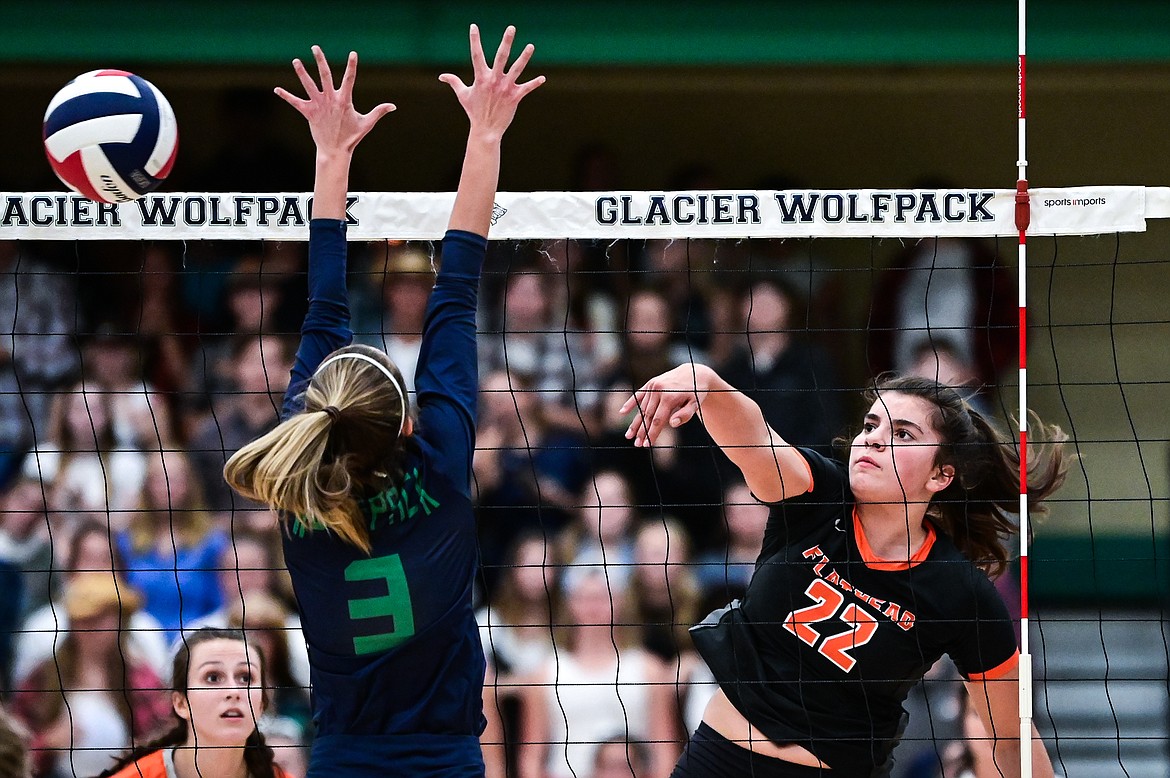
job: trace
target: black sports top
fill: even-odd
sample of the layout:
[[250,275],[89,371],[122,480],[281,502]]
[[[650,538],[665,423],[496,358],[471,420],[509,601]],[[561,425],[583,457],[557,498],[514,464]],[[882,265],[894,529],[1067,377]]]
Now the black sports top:
[[695,644],[732,704],[772,742],[800,744],[842,776],[882,776],[889,770],[889,757],[903,727],[903,703],[910,689],[941,656],[948,653],[966,679],[993,679],[1013,670],[1019,659],[1012,619],[989,578],[928,522],[928,539],[909,562],[882,562],[870,549],[858,519],[844,466],[807,449],[799,449],[809,466],[814,485],[809,492],[772,506],[761,552],[745,598],[711,614],[691,631]]

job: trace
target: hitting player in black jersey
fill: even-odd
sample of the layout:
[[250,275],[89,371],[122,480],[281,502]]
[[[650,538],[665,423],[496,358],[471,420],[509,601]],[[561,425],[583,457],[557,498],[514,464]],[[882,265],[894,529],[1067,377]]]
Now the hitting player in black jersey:
[[[766,423],[759,407],[705,366],[687,364],[652,379],[628,400],[622,412],[639,411],[626,434],[637,446],[651,445],[664,425],[679,426],[697,414],[717,444],[741,470],[755,497],[773,505],[753,577],[744,599],[714,613],[691,632],[720,686],[675,770],[675,778],[846,776],[886,776],[905,719],[902,704],[911,688],[944,653],[954,660],[994,745],[996,764],[1005,777],[1021,774],[1017,678],[1019,655],[1011,620],[988,575],[999,575],[1008,563],[1002,540],[1015,529],[1010,515],[1019,508],[1019,454],[954,390],[922,378],[886,378],[875,385],[861,431],[852,442],[847,466],[785,443]],[[1033,509],[1062,483],[1067,466],[1061,430],[1037,424],[1028,455],[1028,487]],[[1033,730],[1034,776],[1053,776],[1051,761]]]

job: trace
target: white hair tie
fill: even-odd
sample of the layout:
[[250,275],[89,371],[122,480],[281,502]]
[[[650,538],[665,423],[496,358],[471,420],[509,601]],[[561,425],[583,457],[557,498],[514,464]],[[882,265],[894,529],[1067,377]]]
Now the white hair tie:
[[330,364],[342,359],[356,359],[369,363],[378,369],[387,377],[399,394],[402,408],[398,434],[401,435],[406,415],[406,395],[398,381],[390,370],[380,362],[364,354],[356,352],[346,352],[333,356],[321,363],[313,375],[317,375]]

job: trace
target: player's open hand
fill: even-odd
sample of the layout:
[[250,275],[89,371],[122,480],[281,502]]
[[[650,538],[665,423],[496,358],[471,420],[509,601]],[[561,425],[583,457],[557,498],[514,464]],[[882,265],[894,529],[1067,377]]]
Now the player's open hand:
[[645,447],[655,443],[663,429],[667,427],[676,428],[690,420],[698,411],[703,400],[707,395],[709,383],[709,367],[688,363],[653,378],[626,400],[619,412],[623,414],[633,411],[635,415],[625,434],[625,438],[634,440],[634,446]]
[[335,86],[329,65],[320,47],[313,45],[312,50],[319,74],[320,88],[313,80],[300,59],[293,59],[293,68],[306,92],[307,100],[297,97],[281,87],[274,88],[275,93],[303,115],[309,123],[312,136],[319,152],[335,152],[350,153],[381,118],[396,109],[391,103],[380,104],[366,114],[360,113],[353,108],[352,95],[357,66],[357,53],[350,52],[340,86]]
[[477,25],[470,26],[470,43],[474,82],[468,86],[456,75],[446,72],[438,78],[452,88],[470,120],[473,132],[483,133],[492,138],[500,138],[512,122],[519,102],[528,94],[545,82],[545,76],[538,76],[521,84],[519,80],[534,51],[532,43],[526,46],[509,69],[507,65],[516,31],[512,25],[506,29],[491,65],[487,63]]

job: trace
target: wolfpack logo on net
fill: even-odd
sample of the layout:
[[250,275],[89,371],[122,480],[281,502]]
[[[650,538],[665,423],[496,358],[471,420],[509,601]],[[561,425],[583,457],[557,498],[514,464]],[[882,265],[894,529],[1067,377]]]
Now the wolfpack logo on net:
[[[138,201],[143,226],[175,226],[178,222],[188,226],[269,226],[307,226],[313,198],[299,195],[273,196],[230,195],[226,196],[214,195],[159,196],[155,195]],[[352,225],[359,222],[349,210],[359,201],[356,196],[348,196],[346,204],[346,222]]]
[[[203,226],[232,226],[236,227],[267,226],[307,226],[313,198],[305,195],[262,196],[250,195],[210,194],[206,195],[149,195],[135,202],[141,224],[148,227]],[[114,226],[122,226],[122,216],[118,204],[98,203],[79,196],[62,194],[26,196],[14,195],[4,198],[3,209],[0,213],[0,227],[29,226]],[[347,224],[354,225],[361,223],[351,210],[360,198],[348,196],[346,206]]]
[[987,207],[995,193],[990,191],[951,191],[941,192],[908,190],[904,191],[837,192],[776,192],[775,199],[784,223],[839,222],[862,223],[886,223],[994,222],[994,216]]
[[753,192],[713,192],[601,195],[594,200],[594,217],[597,224],[632,226],[687,225],[755,225],[778,218],[783,224],[846,223],[979,223],[996,221],[988,206],[996,194],[992,191],[981,190],[943,191],[909,190],[836,192],[835,191],[775,191],[770,201]]

